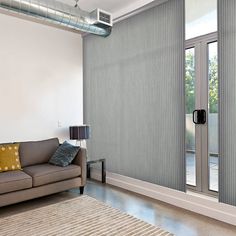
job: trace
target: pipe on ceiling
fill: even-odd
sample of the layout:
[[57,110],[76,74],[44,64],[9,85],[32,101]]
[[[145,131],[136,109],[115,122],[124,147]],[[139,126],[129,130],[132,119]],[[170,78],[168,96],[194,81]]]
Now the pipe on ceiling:
[[111,27],[101,23],[97,24],[97,19],[93,18],[90,13],[84,11],[77,7],[73,7],[63,3],[53,0],[0,0],[0,8],[6,9],[15,13],[21,14],[29,16],[51,23],[59,25],[83,32],[89,33],[105,37],[110,35],[111,31]]

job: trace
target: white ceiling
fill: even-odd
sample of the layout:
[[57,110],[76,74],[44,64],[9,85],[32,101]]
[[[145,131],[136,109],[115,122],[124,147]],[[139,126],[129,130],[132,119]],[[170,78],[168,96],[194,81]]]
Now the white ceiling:
[[199,1],[193,0],[185,0],[186,14],[186,23],[189,23],[198,19],[206,15],[207,15],[213,11],[216,11],[217,9],[217,0],[197,0]]
[[[78,4],[81,9],[90,12],[97,8],[107,11],[113,14],[113,18],[116,18],[129,13],[155,1],[156,0],[79,0]],[[74,6],[75,4],[75,0],[57,0],[70,5]]]
[[[118,10],[132,3],[138,1],[136,0],[79,0],[78,4],[80,8],[87,11],[91,11],[97,8],[100,8],[106,11],[113,13]],[[69,5],[75,5],[75,0],[58,0],[65,3]]]

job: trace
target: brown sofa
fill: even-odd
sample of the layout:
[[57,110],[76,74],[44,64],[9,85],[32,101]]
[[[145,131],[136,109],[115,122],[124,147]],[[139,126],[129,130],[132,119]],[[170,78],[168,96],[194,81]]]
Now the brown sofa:
[[67,190],[78,187],[80,188],[80,193],[83,194],[84,187],[86,183],[86,149],[81,148],[71,165],[64,167],[55,166],[48,163],[50,158],[59,146],[59,141],[56,137],[48,140],[32,142],[21,142],[19,151],[22,170],[17,171],[1,172],[0,175],[0,207],[36,198]]

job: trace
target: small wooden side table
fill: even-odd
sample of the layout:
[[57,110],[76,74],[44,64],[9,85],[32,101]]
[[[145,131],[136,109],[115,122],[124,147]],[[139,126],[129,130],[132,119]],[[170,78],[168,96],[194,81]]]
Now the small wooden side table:
[[106,160],[104,159],[97,159],[99,160],[95,160],[87,161],[87,178],[90,178],[91,177],[91,173],[90,168],[91,164],[101,163],[101,168],[102,166],[101,170],[102,178],[102,183],[106,183]]

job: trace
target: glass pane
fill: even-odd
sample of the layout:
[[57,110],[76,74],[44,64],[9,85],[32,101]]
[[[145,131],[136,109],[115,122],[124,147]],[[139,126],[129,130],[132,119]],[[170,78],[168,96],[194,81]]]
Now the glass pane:
[[213,32],[217,31],[217,0],[187,0],[185,1],[186,11],[186,39],[194,38],[195,37]]
[[185,58],[186,60],[186,68],[185,83],[186,105],[186,184],[196,186],[196,167],[195,146],[195,127],[192,121],[192,113],[195,109],[195,52],[194,48],[191,48],[186,50]]
[[209,91],[209,96],[208,103],[209,111],[208,118],[209,146],[208,165],[209,163],[209,189],[214,191],[218,191],[218,156],[219,158],[218,147],[218,79],[217,66],[218,68],[217,59],[217,42],[212,43],[208,44],[208,71],[209,87],[208,85]]

